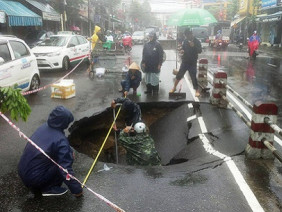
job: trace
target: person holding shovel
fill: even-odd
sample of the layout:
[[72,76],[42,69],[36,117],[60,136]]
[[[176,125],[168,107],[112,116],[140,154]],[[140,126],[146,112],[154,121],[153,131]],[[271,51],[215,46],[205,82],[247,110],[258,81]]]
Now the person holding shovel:
[[183,54],[182,58],[182,62],[179,70],[176,76],[176,81],[175,79],[174,85],[170,92],[170,93],[174,93],[180,80],[184,77],[185,73],[188,69],[190,77],[192,81],[193,87],[195,90],[195,96],[199,98],[200,94],[198,87],[197,74],[197,64],[198,54],[202,52],[202,47],[200,41],[196,38],[193,35],[192,31],[188,28],[189,29],[186,29],[184,33],[186,38],[185,39],[182,45],[182,50],[181,50]]

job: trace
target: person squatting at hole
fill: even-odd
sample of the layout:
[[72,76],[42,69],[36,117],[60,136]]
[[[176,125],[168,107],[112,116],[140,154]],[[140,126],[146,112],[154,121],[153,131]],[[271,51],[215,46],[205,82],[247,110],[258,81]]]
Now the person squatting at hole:
[[128,165],[160,165],[161,161],[159,156],[155,148],[154,140],[149,134],[146,125],[142,122],[141,117],[141,110],[139,105],[127,98],[118,98],[112,101],[111,106],[114,109],[118,103],[122,103],[122,109],[125,110],[126,114],[125,122],[126,126],[124,129],[120,130],[119,131],[115,125],[114,128],[118,134],[118,142],[127,150],[126,159]]
[[120,82],[122,87],[119,91],[124,93],[122,94],[126,97],[131,87],[132,89],[133,87],[133,94],[136,95],[137,89],[139,86],[142,79],[142,74],[140,70],[140,67],[136,64],[138,63],[133,62],[129,67],[129,69],[126,75],[126,78]]
[[[24,184],[27,187],[35,194],[42,194],[42,196],[56,196],[65,194],[68,189],[61,187],[63,182],[67,185],[72,194],[77,197],[82,196],[83,191],[81,185],[76,180],[72,179],[67,180],[66,177],[67,174],[56,165],[49,159],[33,146],[29,143],[27,143],[18,165],[18,173]],[[69,172],[68,173],[74,176],[74,172],[72,166],[74,158],[74,154],[64,133],[64,131],[74,119],[73,115],[68,109],[62,106],[57,106],[50,114],[47,121],[36,130],[30,139],[37,145],[56,162]]]
[[[139,105],[127,98],[119,98],[112,100],[111,105],[111,106],[113,109],[115,108],[117,104],[122,104],[122,111],[123,109],[126,113],[125,122],[125,128],[123,130],[127,133],[132,129],[137,122],[141,121],[141,110]],[[115,125],[114,127],[116,127]]]

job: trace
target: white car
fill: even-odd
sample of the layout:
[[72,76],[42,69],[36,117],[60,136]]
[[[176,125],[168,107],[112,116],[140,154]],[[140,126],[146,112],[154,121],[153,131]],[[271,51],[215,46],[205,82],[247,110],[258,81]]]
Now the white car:
[[145,39],[145,32],[143,31],[135,31],[132,35],[132,39],[134,44],[143,44]]
[[90,43],[85,37],[78,35],[68,35],[62,34],[64,35],[53,35],[48,39],[45,40],[31,50],[35,55],[37,59],[37,62],[39,69],[62,69],[66,71],[70,68],[70,64],[79,63],[82,59],[89,61],[90,49]]
[[40,82],[40,76],[37,64],[35,55],[31,51],[27,44],[22,40],[14,36],[10,36],[0,35],[0,87],[5,87],[17,85],[17,87],[22,89],[23,91],[32,90],[39,88]]

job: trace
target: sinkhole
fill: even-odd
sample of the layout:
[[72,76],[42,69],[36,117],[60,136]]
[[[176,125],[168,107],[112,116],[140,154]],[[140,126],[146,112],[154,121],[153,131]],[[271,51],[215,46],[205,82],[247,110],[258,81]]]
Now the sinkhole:
[[[176,157],[178,154],[187,144],[189,130],[189,126],[187,123],[187,117],[189,113],[187,105],[187,101],[179,101],[175,102],[144,102],[138,103],[142,112],[142,119],[149,129],[149,133],[154,140],[156,149],[160,157],[162,165],[170,165],[188,161],[188,159]],[[96,113],[89,117],[85,117],[73,123],[69,130],[70,133],[68,138],[72,147],[79,152],[87,155],[95,159],[103,143],[114,120],[113,113],[113,109],[109,107],[102,111]],[[98,160],[102,162],[112,163],[116,163],[115,134],[113,129],[110,133]],[[126,165],[126,150],[120,145],[118,145],[118,163]],[[125,113],[122,109],[116,121],[117,128],[123,129],[125,125]]]

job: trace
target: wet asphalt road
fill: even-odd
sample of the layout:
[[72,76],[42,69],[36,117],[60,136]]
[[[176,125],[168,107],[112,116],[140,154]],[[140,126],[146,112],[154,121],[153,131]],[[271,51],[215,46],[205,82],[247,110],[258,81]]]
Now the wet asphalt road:
[[[201,131],[197,123],[192,122],[192,127],[189,133],[190,138],[196,138],[188,145],[183,147],[176,156],[180,158],[187,158],[187,162],[175,165],[156,167],[135,167],[123,165],[106,164],[113,168],[108,171],[97,172],[103,168],[104,163],[100,162],[96,165],[92,174],[86,184],[95,191],[127,211],[255,211],[246,200],[230,171],[228,160],[219,158],[212,154],[207,153],[198,136]],[[246,160],[243,152],[248,141],[249,131],[243,122],[230,110],[218,109],[208,104],[208,95],[203,95],[200,99],[201,111],[208,130],[207,136],[212,142],[213,148],[231,158],[254,193],[260,204],[265,211],[280,211],[282,198],[281,179],[281,165],[278,161]],[[0,195],[0,211],[114,211],[109,206],[86,190],[82,198],[76,199],[70,193],[60,197],[41,198],[35,197],[23,186],[17,174],[17,163],[26,142],[18,134],[0,118],[1,135],[0,144],[0,182],[1,186]],[[86,71],[87,66],[83,65],[69,77],[76,83],[76,97],[68,100],[50,99],[50,89],[43,90],[36,95],[26,97],[32,109],[32,113],[27,123],[19,121],[16,125],[29,137],[39,125],[45,122],[48,115],[55,106],[62,104],[69,108],[74,114],[76,120],[86,117],[109,106],[112,99],[121,95],[118,93],[119,83],[122,78],[121,69],[128,56],[118,56],[116,67],[110,68],[105,78],[90,80]],[[258,100],[275,101],[280,105],[279,92],[280,83],[276,82],[281,78],[279,72],[280,68],[269,67],[266,63],[272,61],[263,52],[251,66],[246,52],[240,52],[230,47],[230,52],[213,51],[207,50],[201,56],[209,59],[209,67],[211,71],[222,69],[228,73],[228,84],[252,103]],[[175,68],[175,52],[166,50],[168,59],[163,66],[160,84],[161,88],[158,96],[147,96],[143,93],[145,86],[143,82],[138,92],[142,96],[128,96],[137,102],[168,101],[168,92],[171,88],[173,81],[172,69]],[[83,181],[94,159],[77,152],[74,167],[77,178]],[[42,85],[50,84],[65,74],[61,72],[41,71]],[[179,123],[175,121],[175,115],[166,117],[164,125],[169,129],[165,133],[171,133],[176,131]],[[140,64],[141,46],[134,46],[132,54],[132,59]],[[183,82],[183,88],[187,93],[187,101],[195,102],[185,82]],[[180,115],[190,116],[194,114],[193,110],[188,110],[186,115],[180,111]]]

